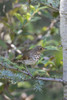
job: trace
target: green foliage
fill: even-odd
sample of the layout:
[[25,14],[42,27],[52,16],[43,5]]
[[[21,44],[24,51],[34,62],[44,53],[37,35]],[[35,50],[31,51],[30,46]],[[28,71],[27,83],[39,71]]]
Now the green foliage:
[[[41,54],[40,59],[36,63],[37,67],[32,68],[32,66],[26,66],[19,62],[20,59],[22,59],[22,55],[18,55],[13,48],[9,48],[11,47],[7,45],[6,42],[1,39],[0,42],[0,51],[1,51],[5,53],[0,53],[0,79],[3,85],[0,86],[1,90],[0,89],[0,93],[4,91],[4,87],[5,83],[9,82],[8,88],[11,92],[11,93],[8,94],[11,94],[10,98],[15,96],[16,95],[18,97],[21,93],[20,91],[27,91],[28,95],[30,90],[31,91],[30,94],[33,93],[33,89],[37,91],[35,95],[37,95],[35,99],[33,100],[43,100],[43,98],[44,98],[47,100],[58,100],[57,95],[55,98],[51,97],[57,94],[57,89],[53,90],[54,88],[54,83],[49,82],[45,82],[41,80],[36,80],[36,77],[46,77],[61,78],[62,76],[62,67],[63,63],[62,58],[63,60],[62,53],[62,47],[60,47],[61,43],[59,31],[59,24],[57,18],[59,18],[59,13],[57,7],[58,9],[59,4],[59,0],[31,0],[30,4],[28,1],[29,0],[20,0],[19,2],[16,0],[16,3],[14,1],[13,5],[19,3],[23,4],[19,7],[16,7],[12,9],[12,10],[8,12],[6,17],[4,17],[1,21],[4,25],[8,31],[7,33],[8,33],[12,42],[12,43],[16,45],[17,49],[20,49],[22,52],[26,49],[31,49],[37,46],[37,45],[41,45],[43,47],[47,49]],[[43,94],[45,94],[42,99],[40,98],[39,93],[41,90]],[[12,90],[13,91],[16,93],[13,96],[12,94]],[[63,88],[59,85],[55,86],[55,87],[60,86],[58,87]],[[58,93],[60,94],[60,90],[62,89],[59,89]],[[8,39],[6,38],[7,41],[8,43]],[[16,59],[16,61],[13,60]],[[55,23],[53,22],[56,21]],[[4,52],[6,52],[7,50],[7,53]],[[28,90],[24,90],[27,89],[28,89]],[[14,97],[13,99],[15,99]],[[5,34],[6,36],[6,33]],[[5,39],[5,36],[4,37]],[[18,91],[19,90],[19,93]],[[42,91],[43,90],[45,91]],[[47,96],[48,95],[50,96]]]
[[60,2],[60,0],[48,0],[47,4],[50,4],[54,7],[58,7]]
[[0,45],[3,49],[7,49],[7,47],[6,43],[2,40],[0,40]]
[[9,70],[1,70],[0,73],[0,79],[5,79],[10,81],[8,82],[12,82],[10,83],[15,84],[19,81],[19,82],[23,80],[24,80],[24,76],[23,75],[19,73],[19,74],[14,73]]
[[40,91],[41,93],[42,89],[43,85],[44,87],[44,82],[40,80],[36,80],[38,81],[35,81],[34,89],[37,91]]
[[36,4],[39,3],[43,3],[49,5],[53,5],[51,6],[55,8],[59,7],[60,0],[31,0],[31,2]]
[[9,68],[12,66],[16,67],[14,68],[20,68],[14,63],[13,63],[9,60],[5,58],[0,56],[0,63],[3,64],[1,65],[6,67]]

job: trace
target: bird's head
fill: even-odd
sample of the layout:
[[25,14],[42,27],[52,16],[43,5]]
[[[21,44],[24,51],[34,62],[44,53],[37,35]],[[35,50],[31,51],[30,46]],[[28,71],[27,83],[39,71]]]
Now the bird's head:
[[46,49],[47,48],[45,48],[41,46],[36,46],[35,49],[35,53],[36,51],[41,53],[42,52]]

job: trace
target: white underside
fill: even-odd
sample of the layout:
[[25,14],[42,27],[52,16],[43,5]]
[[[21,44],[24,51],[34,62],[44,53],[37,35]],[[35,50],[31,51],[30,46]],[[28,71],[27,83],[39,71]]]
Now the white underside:
[[33,61],[31,60],[24,60],[22,63],[26,65],[34,65],[38,60]]

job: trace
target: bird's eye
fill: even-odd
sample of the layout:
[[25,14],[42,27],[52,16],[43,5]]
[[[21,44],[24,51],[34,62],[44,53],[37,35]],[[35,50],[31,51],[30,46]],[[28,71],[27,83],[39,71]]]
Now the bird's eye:
[[39,49],[42,50],[42,48]]

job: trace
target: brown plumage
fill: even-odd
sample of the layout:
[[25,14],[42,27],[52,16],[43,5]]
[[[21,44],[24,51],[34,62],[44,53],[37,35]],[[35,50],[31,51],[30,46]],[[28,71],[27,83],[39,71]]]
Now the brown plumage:
[[34,48],[23,52],[22,63],[28,65],[33,65],[37,62],[40,57],[40,55],[42,52],[43,50],[44,52],[44,48],[40,46],[37,46]]

